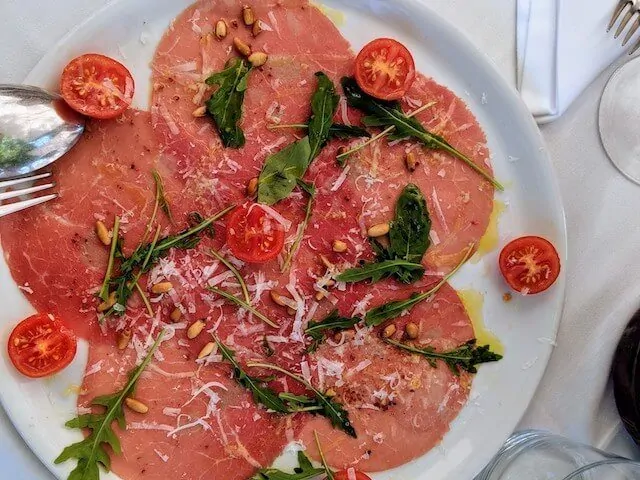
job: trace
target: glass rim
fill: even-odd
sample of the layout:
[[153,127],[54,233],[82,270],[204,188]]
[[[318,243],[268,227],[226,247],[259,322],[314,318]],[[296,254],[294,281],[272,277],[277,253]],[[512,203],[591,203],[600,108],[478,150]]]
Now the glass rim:
[[611,465],[629,465],[638,469],[640,473],[640,463],[630,459],[622,458],[611,458],[609,459],[605,459],[582,467],[562,479],[565,480],[570,480],[574,479],[579,475],[602,466]]

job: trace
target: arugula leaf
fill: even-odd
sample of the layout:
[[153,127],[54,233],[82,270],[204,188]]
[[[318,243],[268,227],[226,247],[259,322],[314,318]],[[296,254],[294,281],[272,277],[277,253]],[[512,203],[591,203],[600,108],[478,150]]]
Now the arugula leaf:
[[153,177],[156,188],[156,198],[161,208],[169,220],[173,225],[174,221],[170,207],[165,195],[164,186],[163,180],[158,171],[154,169],[152,172]]
[[383,339],[388,343],[404,350],[424,356],[432,367],[436,368],[437,364],[436,360],[441,360],[447,365],[454,375],[459,376],[461,371],[465,371],[473,374],[477,373],[476,365],[483,363],[493,362],[501,360],[503,356],[499,354],[492,352],[489,345],[481,346],[476,346],[476,339],[471,340],[453,350],[444,352],[436,352],[433,347],[418,348],[395,341],[391,339]]
[[285,404],[280,398],[277,393],[265,385],[262,380],[249,376],[241,367],[235,358],[235,352],[223,344],[215,335],[214,339],[223,358],[231,364],[233,369],[233,374],[237,383],[251,392],[255,401],[270,410],[280,413],[289,413],[289,410]]
[[334,480],[334,472],[330,469],[324,455],[320,442],[317,432],[314,429],[314,436],[316,444],[326,476],[325,480]]
[[329,139],[331,134],[330,130],[333,124],[333,118],[337,110],[340,97],[336,93],[334,84],[322,71],[315,74],[318,82],[316,90],[312,98],[311,105],[312,113],[308,123],[309,138],[311,150],[310,149],[309,164],[316,158]]
[[119,271],[119,276],[110,280],[110,285],[115,286],[116,296],[116,304],[104,314],[105,317],[111,315],[123,315],[126,311],[127,302],[133,293],[137,281],[142,274],[147,272],[164,256],[173,248],[188,250],[196,247],[200,241],[199,233],[206,230],[216,221],[236,206],[232,205],[193,227],[185,230],[176,235],[168,236],[158,240],[157,236],[151,243],[140,244],[129,257],[125,257],[122,251],[121,241],[116,243],[114,256],[121,259]]
[[251,300],[246,283],[243,278],[239,271],[226,259],[219,253],[211,248],[210,253],[232,272],[234,276],[238,281],[239,285],[240,284],[244,299],[246,304],[251,305]]
[[337,275],[336,280],[349,283],[353,283],[362,281],[369,280],[373,283],[387,277],[395,276],[405,283],[410,283],[422,277],[425,270],[422,265],[400,259],[396,260],[387,260],[368,263],[361,266],[348,269]]
[[99,298],[106,302],[109,296],[109,286],[111,282],[111,278],[116,252],[121,249],[119,233],[120,218],[116,215],[114,222],[110,252],[106,271],[102,286],[99,294]]
[[365,129],[361,127],[349,125],[341,124],[336,124],[334,123],[331,127],[329,131],[330,138],[334,138],[342,140],[346,140],[350,138],[370,138],[371,134]]
[[468,259],[473,251],[473,244],[468,249],[465,255],[459,264],[437,284],[432,288],[425,292],[412,294],[408,299],[393,301],[383,304],[368,311],[365,316],[365,324],[368,326],[377,326],[390,319],[400,316],[404,311],[412,308],[417,304],[427,299],[436,293],[462,266]]
[[163,330],[158,336],[153,345],[147,353],[142,363],[130,372],[128,382],[121,390],[112,394],[97,397],[92,401],[92,405],[105,407],[105,412],[98,414],[83,414],[65,423],[68,428],[88,429],[92,432],[83,440],[66,447],[54,461],[56,465],[71,459],[77,459],[77,465],[68,476],[68,480],[99,480],[100,472],[100,465],[108,472],[110,468],[110,456],[107,445],[119,456],[122,452],[120,442],[112,426],[115,420],[123,431],[126,427],[123,403],[126,398],[134,394],[140,376],[150,362],[164,334]]
[[428,212],[425,198],[419,188],[413,184],[408,184],[396,202],[395,211],[395,217],[390,227],[389,236],[390,243],[389,250],[392,256],[414,263],[420,263],[430,244],[429,234],[431,227],[431,222]]
[[419,188],[413,184],[408,184],[403,190],[396,203],[394,220],[391,224],[389,233],[390,245],[387,249],[376,240],[372,240],[372,246],[376,254],[376,262],[366,264],[346,270],[337,276],[337,280],[347,282],[357,282],[369,279],[372,283],[384,278],[393,276],[400,281],[408,284],[419,280],[424,275],[424,269],[420,263],[424,254],[430,245],[429,234],[431,223],[427,209],[426,201]]
[[270,326],[274,328],[278,328],[278,325],[271,320],[247,302],[221,289],[215,287],[209,286],[208,289],[213,292],[234,303],[241,308],[248,311]]
[[309,164],[311,149],[309,137],[307,136],[295,142],[276,153],[269,156],[266,160],[262,171],[259,177],[258,188],[258,202],[268,205],[272,205],[285,198],[292,192],[296,185],[298,180],[302,178]]
[[305,334],[313,339],[313,341],[307,348],[307,352],[311,353],[317,350],[318,346],[323,342],[328,332],[333,331],[339,331],[351,329],[363,319],[356,317],[344,317],[340,316],[337,309],[332,311],[329,315],[319,322],[310,321],[305,331]]
[[422,126],[418,120],[405,114],[397,101],[392,102],[375,99],[361,90],[354,78],[345,76],[342,80],[342,86],[349,105],[362,111],[368,115],[362,120],[366,126],[385,127],[396,127],[389,135],[391,139],[400,139],[411,137],[418,140],[428,148],[442,150],[461,160],[476,172],[494,185],[498,190],[503,191],[504,187],[487,172],[477,165],[468,157],[449,144],[443,137],[429,132]]
[[315,479],[320,475],[325,473],[324,468],[314,468],[310,461],[306,456],[303,451],[298,451],[298,467],[294,468],[294,473],[288,473],[272,468],[262,469],[250,480],[308,480]]
[[313,393],[313,397],[320,409],[311,411],[312,414],[319,414],[328,418],[331,422],[332,426],[339,428],[352,437],[357,438],[356,432],[349,419],[348,413],[340,403],[327,396],[318,390],[311,384],[304,379],[276,365],[265,363],[250,362],[247,366],[252,367],[270,369],[284,374],[288,376],[304,386]]
[[242,110],[244,98],[248,85],[248,79],[251,69],[249,63],[239,58],[232,58],[227,63],[224,70],[210,76],[205,82],[209,85],[215,85],[219,87],[206,103],[208,113],[215,123],[224,147],[239,148],[245,144],[244,134],[239,125],[242,115]]

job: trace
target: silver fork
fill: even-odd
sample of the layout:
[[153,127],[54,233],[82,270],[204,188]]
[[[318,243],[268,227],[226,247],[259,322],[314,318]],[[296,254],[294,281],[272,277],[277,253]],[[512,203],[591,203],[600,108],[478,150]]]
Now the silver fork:
[[[32,176],[17,178],[0,182],[0,202],[5,200],[32,194],[53,188],[55,184],[54,182],[22,188],[17,190],[3,191],[7,188],[47,178],[51,176],[49,172]],[[58,196],[55,192],[50,194],[34,197],[8,204],[0,205],[0,217],[40,204],[56,198]]]
[[[638,30],[640,27],[640,4],[639,0],[619,0],[608,26],[607,31],[608,33],[614,26],[624,12],[624,15],[618,26],[614,35],[614,38],[618,38],[628,25],[631,20],[635,17],[635,19],[623,39],[622,46],[626,46],[629,41]],[[640,48],[640,40],[628,51],[630,56]]]

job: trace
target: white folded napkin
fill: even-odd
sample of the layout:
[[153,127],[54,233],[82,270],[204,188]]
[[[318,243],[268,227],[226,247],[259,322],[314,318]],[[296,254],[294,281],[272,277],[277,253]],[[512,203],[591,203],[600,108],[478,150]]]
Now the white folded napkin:
[[[628,50],[621,46],[622,35],[617,40],[613,40],[613,32],[606,33],[607,26],[618,0],[517,0],[517,85],[523,99],[539,123],[550,122],[559,117],[591,82],[608,66]],[[636,40],[635,36],[629,43],[633,45]]]

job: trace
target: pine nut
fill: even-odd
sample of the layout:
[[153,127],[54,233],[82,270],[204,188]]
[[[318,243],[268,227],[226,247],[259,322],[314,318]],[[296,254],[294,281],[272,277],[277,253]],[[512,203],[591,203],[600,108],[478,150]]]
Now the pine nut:
[[417,339],[419,334],[419,330],[418,326],[414,323],[410,322],[405,327],[405,333],[408,339]]
[[204,358],[208,356],[212,353],[215,346],[215,342],[209,342],[202,348],[197,358],[200,359]]
[[325,396],[331,398],[336,396],[337,394],[334,389],[330,388],[325,391]]
[[325,287],[331,287],[335,286],[336,282],[335,280],[331,279],[327,280]]
[[195,117],[204,117],[206,114],[206,105],[205,107],[204,105],[197,108],[192,112],[192,116]]
[[343,241],[339,240],[334,240],[332,246],[333,251],[338,253],[342,253],[347,252],[348,248],[347,244]]
[[115,305],[116,301],[116,293],[115,291],[110,293],[108,299],[98,305],[97,310],[100,314],[101,313],[108,310]]
[[384,329],[382,334],[383,338],[389,338],[394,335],[397,329],[395,324],[391,324],[387,325]]
[[125,405],[133,411],[138,413],[145,414],[149,411],[149,407],[140,401],[136,399],[128,396],[125,400]]
[[287,313],[290,315],[295,315],[297,311],[297,310],[291,307],[288,307],[287,309]]
[[406,154],[405,160],[407,168],[410,172],[414,172],[419,164],[418,160],[413,152],[410,152]]
[[382,223],[373,226],[368,229],[368,236],[371,237],[375,238],[383,236],[389,233],[390,227],[389,223]]
[[154,294],[161,294],[166,293],[173,289],[173,286],[171,282],[161,282],[156,284],[151,287],[151,292]]
[[182,311],[177,307],[175,307],[173,311],[172,311],[170,315],[170,319],[175,323],[179,321],[182,315]]
[[242,15],[245,25],[250,26],[254,24],[255,22],[255,16],[253,10],[250,6],[246,5],[244,5],[242,11]]
[[271,298],[277,305],[281,306],[285,306],[295,311],[297,308],[297,303],[292,299],[288,297],[281,295],[277,292],[275,290],[271,290],[270,293]]
[[263,30],[260,20],[256,20],[253,25],[252,30],[252,35],[255,37],[257,37]]
[[224,39],[227,35],[228,31],[227,23],[224,19],[220,19],[216,24],[215,29],[215,33],[216,37],[220,40]]
[[324,299],[325,297],[325,293],[322,291],[318,291],[317,293],[316,291],[315,297],[316,301],[320,301]]
[[197,337],[203,330],[205,327],[205,322],[202,320],[198,320],[196,321],[190,325],[187,331],[187,336],[189,339],[193,339]]
[[250,55],[249,55],[248,59],[252,66],[257,68],[262,66],[266,63],[268,59],[268,55],[266,53],[262,52],[255,52]]
[[126,328],[120,332],[117,336],[117,349],[122,350],[126,349],[131,339],[132,333],[131,329],[127,328]]
[[235,37],[233,41],[234,46],[239,53],[244,56],[247,57],[251,55],[251,49],[249,45],[241,39],[239,37]]
[[327,257],[323,255],[320,255],[320,259],[327,269],[331,270],[335,268],[335,265],[329,261]]
[[95,231],[98,238],[105,246],[109,246],[112,240],[111,235],[109,231],[103,222],[98,220],[95,226]]
[[258,177],[251,178],[247,185],[247,196],[251,196],[255,195],[258,189],[258,184],[259,180]]

